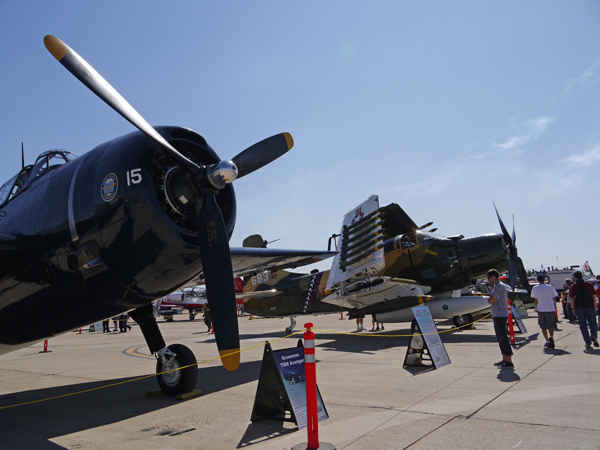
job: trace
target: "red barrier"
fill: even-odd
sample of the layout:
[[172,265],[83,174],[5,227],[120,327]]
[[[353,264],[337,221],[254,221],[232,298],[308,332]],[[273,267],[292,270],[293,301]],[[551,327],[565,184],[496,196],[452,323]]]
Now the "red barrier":
[[52,352],[48,350],[48,340],[45,340],[44,343],[44,350],[39,352],[40,353],[41,353]]
[[306,330],[304,334],[305,360],[306,395],[307,415],[307,426],[308,440],[307,449],[319,449],[318,430],[317,390],[316,375],[316,362],[314,342],[315,333],[311,331],[313,323],[305,323]]
[[511,344],[515,344],[515,340],[514,329],[513,320],[512,309],[510,300],[508,300],[508,322],[509,328],[510,342]]

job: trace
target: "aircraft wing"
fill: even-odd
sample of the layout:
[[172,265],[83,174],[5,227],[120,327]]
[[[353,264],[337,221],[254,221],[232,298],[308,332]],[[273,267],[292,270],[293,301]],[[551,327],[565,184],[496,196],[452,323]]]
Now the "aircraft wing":
[[[268,270],[273,271],[290,268],[294,268],[319,262],[338,254],[334,251],[323,251],[274,249],[246,247],[241,248],[233,246],[230,250],[234,276],[235,278],[254,275],[254,274]],[[200,272],[199,274],[178,289],[204,284],[203,276]],[[236,298],[250,298],[247,294]]]
[[236,277],[248,276],[260,272],[267,270],[271,271],[289,268],[294,268],[319,262],[335,255],[338,252],[332,251],[289,250],[281,249],[255,248],[246,247],[240,248],[230,248],[234,275]]
[[416,224],[399,205],[395,203],[390,203],[392,204],[379,208],[379,209],[382,214],[384,223],[383,228],[387,238],[392,237],[413,232],[419,228]]
[[236,293],[236,299],[247,299],[264,298],[268,298],[282,293],[283,292],[273,289],[268,290],[256,291],[250,292],[246,292]]
[[421,296],[431,289],[426,286],[419,286],[413,280],[383,277],[379,277],[359,281],[349,285],[344,286],[344,290],[336,290],[321,301],[347,308],[361,309],[380,304],[388,304],[389,301],[405,298]]

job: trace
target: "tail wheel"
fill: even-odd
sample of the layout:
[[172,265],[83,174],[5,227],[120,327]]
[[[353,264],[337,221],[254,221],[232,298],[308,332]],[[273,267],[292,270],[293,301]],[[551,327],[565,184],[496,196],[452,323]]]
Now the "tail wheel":
[[171,351],[176,354],[167,366],[163,366],[163,361],[159,358],[157,362],[156,368],[158,384],[163,392],[169,395],[175,395],[192,391],[196,384],[198,376],[198,370],[196,358],[191,350],[186,346],[179,344],[173,344],[167,347]]
[[465,315],[455,316],[454,315],[453,320],[456,327],[464,327],[469,325],[473,323],[473,316],[470,314],[463,314]]
[[195,318],[195,314],[189,314],[189,320],[194,320]]

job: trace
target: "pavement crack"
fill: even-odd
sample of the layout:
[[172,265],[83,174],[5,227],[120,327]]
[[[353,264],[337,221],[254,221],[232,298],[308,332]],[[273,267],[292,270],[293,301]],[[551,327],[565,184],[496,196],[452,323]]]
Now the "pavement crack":
[[407,446],[402,449],[405,450],[413,446],[428,436],[442,428],[453,421],[458,417],[456,415],[448,420],[437,427],[433,429],[416,440]]

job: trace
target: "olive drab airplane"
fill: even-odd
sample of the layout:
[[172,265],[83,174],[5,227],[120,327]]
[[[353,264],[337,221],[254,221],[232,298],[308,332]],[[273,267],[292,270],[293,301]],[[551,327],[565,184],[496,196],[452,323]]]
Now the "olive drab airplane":
[[166,345],[154,318],[152,301],[169,294],[199,275],[204,278],[215,330],[217,346],[224,366],[230,371],[238,367],[240,359],[234,276],[249,275],[268,268],[275,269],[304,265],[331,256],[334,252],[231,248],[228,243],[236,222],[236,201],[232,182],[270,163],[291,149],[293,141],[289,133],[281,133],[251,146],[230,160],[221,160],[202,136],[188,129],[173,126],[153,128],[81,57],[56,37],[47,35],[43,40],[50,53],[87,87],[140,130],[111,140],[78,157],[67,151],[55,150],[42,153],[33,165],[25,166],[0,189],[0,355],[7,352],[127,311],[139,325],[150,350],[157,358],[158,373],[189,366],[157,376],[162,390],[172,395],[194,388],[199,373],[192,351],[180,344]]
[[516,271],[526,274],[522,261],[518,258],[515,243],[516,235],[510,236],[498,215],[503,234],[489,234],[465,238],[461,235],[444,237],[425,231],[432,223],[418,227],[399,205],[393,203],[380,209],[377,195],[368,199],[345,216],[340,234],[339,252],[334,258],[331,269],[323,272],[314,271],[310,274],[291,273],[283,270],[273,272],[267,271],[246,279],[243,293],[245,312],[261,316],[289,316],[292,324],[285,330],[290,332],[295,324],[295,316],[303,314],[319,314],[348,311],[351,319],[363,314],[374,314],[380,323],[413,321],[411,307],[426,303],[435,319],[452,318],[458,327],[473,321],[472,313],[488,309],[487,297],[469,292],[461,296],[461,290],[473,285],[490,269],[495,268],[501,272],[510,269],[511,285],[514,289]]

